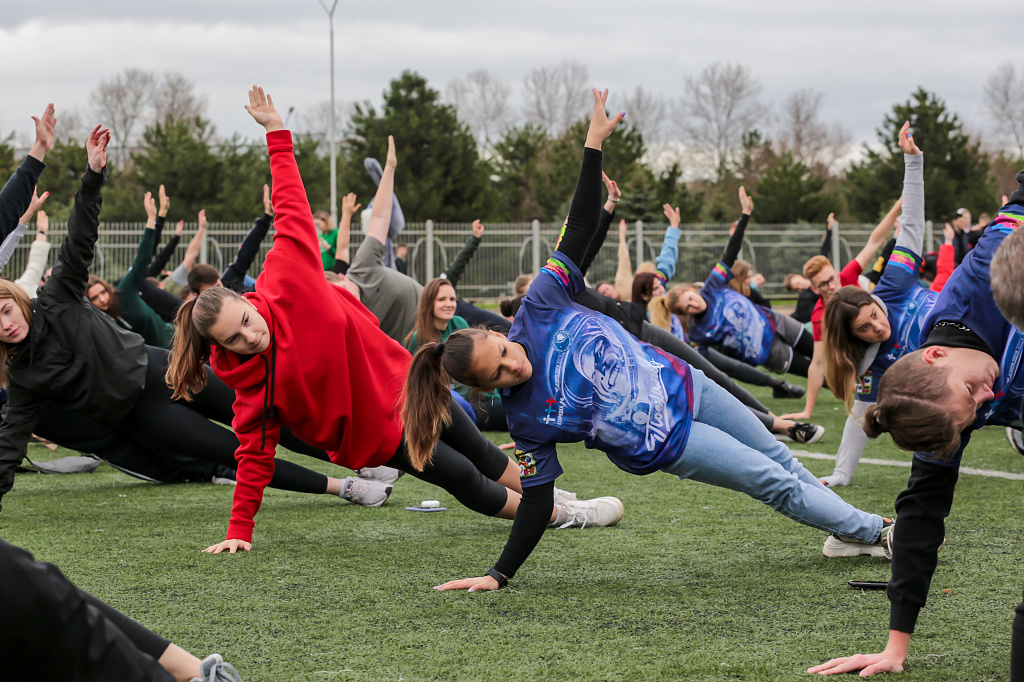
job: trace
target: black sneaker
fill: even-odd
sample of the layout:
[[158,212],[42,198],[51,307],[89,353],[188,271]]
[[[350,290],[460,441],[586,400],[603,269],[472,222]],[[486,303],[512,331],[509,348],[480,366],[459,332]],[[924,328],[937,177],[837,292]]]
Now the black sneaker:
[[773,387],[772,394],[774,399],[795,399],[802,398],[806,393],[806,389],[800,386],[794,385],[783,381]]
[[794,442],[811,444],[817,442],[823,437],[825,430],[824,426],[798,422],[788,429],[789,436]]
[[1018,454],[1024,455],[1024,433],[1021,429],[1010,427],[1006,427],[1006,437],[1010,444]]

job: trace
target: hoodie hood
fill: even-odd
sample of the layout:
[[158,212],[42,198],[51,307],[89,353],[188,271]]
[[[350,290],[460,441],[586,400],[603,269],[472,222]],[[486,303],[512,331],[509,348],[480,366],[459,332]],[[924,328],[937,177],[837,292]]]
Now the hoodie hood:
[[212,345],[210,363],[216,374],[226,385],[235,390],[249,390],[265,383],[268,375],[268,362],[256,360],[261,357],[269,361],[275,344],[278,330],[276,319],[267,301],[259,293],[251,292],[244,294],[244,298],[254,305],[259,313],[267,322],[270,329],[271,341],[267,349],[262,353],[250,356],[237,354],[218,345]]

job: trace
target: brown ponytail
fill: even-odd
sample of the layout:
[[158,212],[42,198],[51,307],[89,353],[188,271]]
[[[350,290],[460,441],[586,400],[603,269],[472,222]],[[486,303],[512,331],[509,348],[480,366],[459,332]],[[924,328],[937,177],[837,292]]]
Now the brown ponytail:
[[877,405],[868,406],[862,427],[868,438],[876,438],[883,433],[890,433],[895,444],[903,450],[930,453],[946,461],[960,446],[960,431],[944,404],[948,394],[947,380],[948,370],[924,362],[922,349],[905,356],[892,365],[883,376],[879,386]]
[[451,424],[450,383],[452,379],[472,387],[475,379],[472,373],[473,350],[478,339],[489,334],[484,330],[471,328],[453,332],[445,343],[424,344],[413,357],[406,381],[402,411],[406,444],[413,467],[420,471],[431,461],[433,452],[444,428]]
[[667,295],[653,297],[648,304],[648,309],[651,323],[656,326],[666,330],[671,331],[671,319],[672,313],[669,307]]
[[688,335],[694,319],[693,315],[684,313],[680,310],[679,301],[682,295],[688,291],[699,292],[698,288],[689,284],[680,284],[672,287],[667,293],[665,297],[665,304],[668,310],[679,318],[685,333]]
[[165,375],[165,381],[172,390],[172,399],[190,401],[193,394],[200,392],[206,385],[206,371],[204,366],[210,358],[212,340],[208,335],[208,330],[217,320],[224,302],[232,298],[244,300],[239,294],[223,287],[209,287],[198,296],[183,304],[176,314],[169,365]]
[[826,381],[830,389],[836,397],[844,402],[848,414],[852,410],[858,367],[870,344],[855,336],[851,329],[862,307],[870,305],[875,302],[871,295],[859,287],[847,286],[838,290],[826,304],[823,323],[824,357],[824,372]]

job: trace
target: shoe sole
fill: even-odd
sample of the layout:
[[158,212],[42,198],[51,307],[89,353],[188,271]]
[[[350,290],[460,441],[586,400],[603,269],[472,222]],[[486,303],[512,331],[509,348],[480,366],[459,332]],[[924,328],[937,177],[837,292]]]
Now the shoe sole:
[[[802,443],[807,444],[813,444],[821,440],[825,433],[825,429],[820,429],[812,438],[806,441],[802,441]],[[796,442],[801,442],[800,440]]]
[[609,527],[618,523],[624,516],[624,506],[620,499],[610,496],[607,497],[595,498],[597,500],[604,500],[613,502],[617,509],[617,514],[614,520],[606,524],[593,524],[598,527]]
[[1006,427],[1006,436],[1009,443],[1014,451],[1023,456],[1024,456],[1024,452],[1018,446],[1015,440],[1015,435],[1020,432],[1012,427]]
[[859,543],[854,543],[846,542],[834,537],[830,534],[825,543],[822,551],[825,556],[831,558],[861,556],[863,555],[875,557],[888,558],[885,548],[881,545],[870,545]]

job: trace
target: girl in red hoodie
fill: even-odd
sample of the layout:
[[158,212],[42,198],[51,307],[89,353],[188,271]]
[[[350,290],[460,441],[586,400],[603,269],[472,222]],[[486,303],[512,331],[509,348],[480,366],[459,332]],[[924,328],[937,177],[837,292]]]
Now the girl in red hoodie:
[[[276,234],[253,292],[242,296],[221,287],[211,287],[179,310],[167,380],[177,396],[188,397],[206,382],[201,367],[208,357],[216,375],[237,392],[232,425],[239,439],[237,484],[226,541],[207,548],[207,552],[250,550],[255,516],[274,468],[274,454],[281,426],[286,425],[303,441],[326,450],[334,463],[354,469],[387,465],[442,487],[468,507],[483,514],[513,519],[521,496],[518,466],[481,434],[461,408],[454,407],[438,427],[440,441],[431,461],[419,471],[411,463],[404,442],[400,411],[401,395],[411,358],[407,351],[380,330],[378,320],[348,291],[325,281],[315,226],[293,152],[292,140],[270,98],[254,85],[246,109],[266,129],[271,165]],[[550,521],[563,525],[611,525],[607,508],[622,506],[600,497],[594,501],[567,501],[557,506]],[[387,161],[374,203],[369,238],[388,228],[397,156],[390,136]]]

